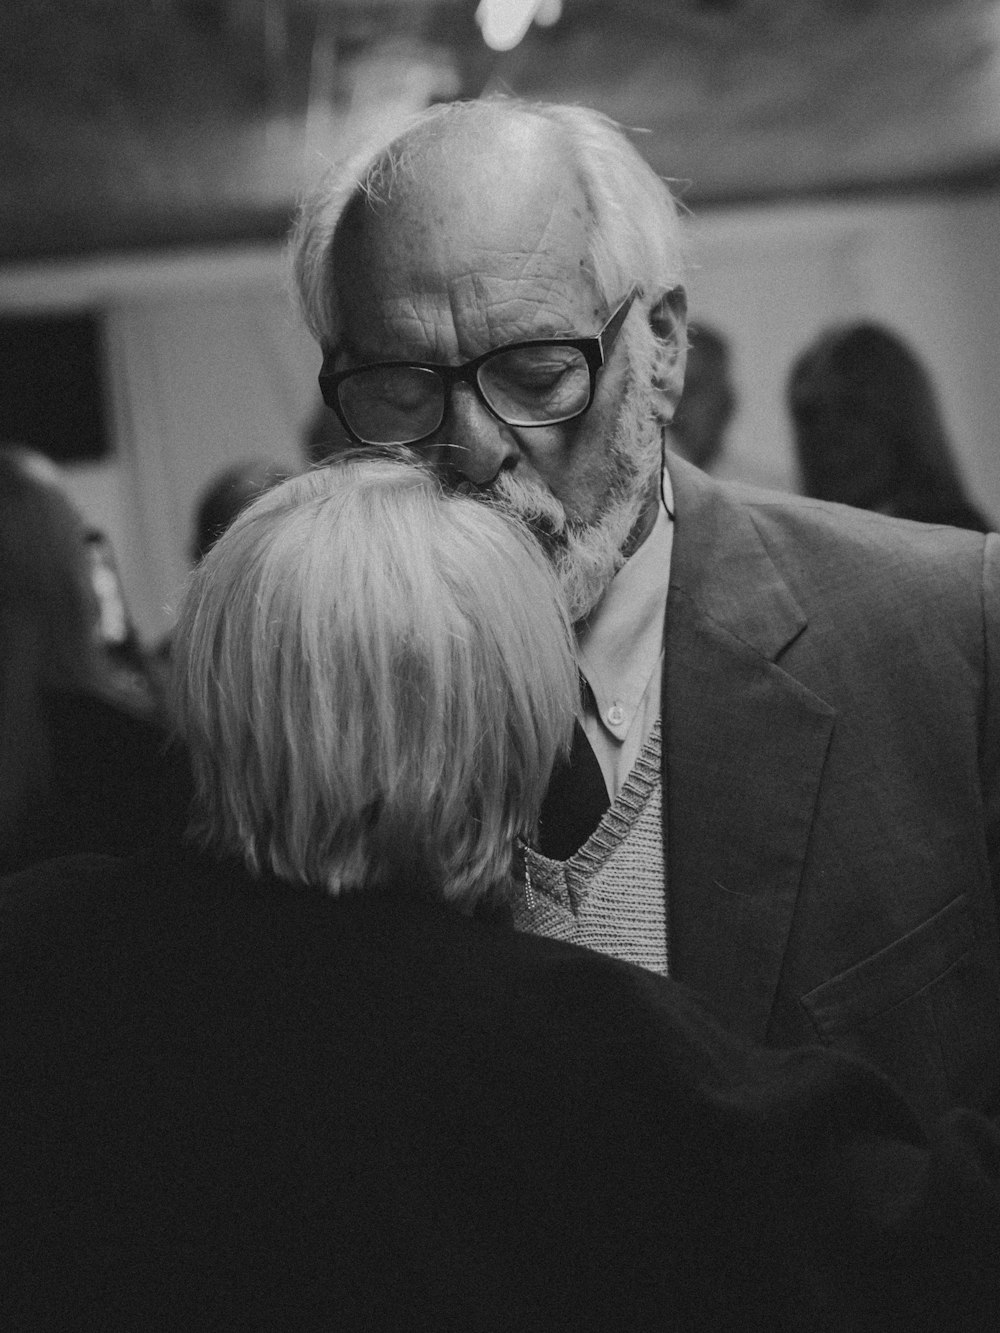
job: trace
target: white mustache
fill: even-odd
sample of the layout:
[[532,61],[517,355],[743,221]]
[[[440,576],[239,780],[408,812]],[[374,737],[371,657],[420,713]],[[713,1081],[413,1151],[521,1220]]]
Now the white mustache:
[[546,547],[553,548],[564,545],[572,525],[561,502],[542,485],[518,480],[509,472],[501,472],[489,484],[477,486],[466,480],[457,483],[454,489],[460,494],[469,496],[525,523]]

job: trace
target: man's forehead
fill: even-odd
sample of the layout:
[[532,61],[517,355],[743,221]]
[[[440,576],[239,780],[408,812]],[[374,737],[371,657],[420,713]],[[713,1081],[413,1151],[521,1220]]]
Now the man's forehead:
[[587,261],[588,213],[585,196],[567,152],[552,127],[532,128],[516,123],[490,138],[461,126],[444,135],[429,135],[404,149],[403,165],[396,171],[391,185],[379,200],[357,199],[347,211],[339,242],[362,267],[408,269],[414,279],[494,268],[506,272],[521,263],[526,277],[535,267],[549,268],[553,262],[580,267]]
[[494,182],[501,191],[514,186],[519,193],[537,194],[549,183],[560,189],[578,179],[568,138],[560,127],[538,117],[521,115],[505,116],[494,110],[486,114],[422,125],[400,142],[390,195],[411,188],[446,197],[451,201],[467,198],[470,183]]

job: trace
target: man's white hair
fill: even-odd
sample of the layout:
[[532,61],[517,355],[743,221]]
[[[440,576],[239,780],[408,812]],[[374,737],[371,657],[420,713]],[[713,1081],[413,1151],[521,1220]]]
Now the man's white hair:
[[591,109],[569,105],[534,103],[506,97],[491,97],[473,101],[441,104],[419,114],[390,142],[334,165],[314,192],[302,203],[291,239],[292,262],[299,300],[306,324],[324,351],[339,344],[340,318],[336,296],[337,228],[350,202],[363,196],[373,208],[390,200],[396,179],[415,176],[420,170],[422,145],[439,144],[450,134],[504,120],[524,119],[547,122],[559,131],[587,202],[588,263],[598,291],[608,304],[620,298],[632,284],[638,284],[650,301],[684,282],[684,247],[678,206],[666,182],[655,173],[615,122]]
[[339,891],[397,885],[464,903],[508,890],[514,838],[531,836],[554,759],[568,744],[578,693],[569,626],[552,569],[526,528],[444,487],[407,451],[353,452],[264,494],[237,519],[193,574],[183,600],[175,639],[173,697],[179,728],[191,755],[197,786],[197,831],[203,843],[287,879]]

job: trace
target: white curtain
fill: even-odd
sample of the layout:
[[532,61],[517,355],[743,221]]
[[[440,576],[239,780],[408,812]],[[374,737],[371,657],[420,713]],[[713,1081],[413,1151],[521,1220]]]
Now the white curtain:
[[130,595],[141,634],[149,641],[168,629],[177,594],[188,570],[194,511],[201,492],[223,468],[241,460],[265,456],[302,466],[302,437],[320,400],[316,383],[320,354],[299,322],[291,300],[271,273],[232,288],[118,296],[107,309],[107,353],[123,516],[120,562],[129,571]]

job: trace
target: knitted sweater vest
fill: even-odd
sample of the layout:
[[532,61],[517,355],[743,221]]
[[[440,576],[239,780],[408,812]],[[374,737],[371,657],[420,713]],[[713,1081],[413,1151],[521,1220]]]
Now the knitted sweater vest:
[[589,838],[567,861],[556,861],[527,848],[524,892],[514,902],[514,923],[519,930],[572,942],[666,975],[668,971],[668,939],[662,820],[661,727],[657,720],[622,788]]

